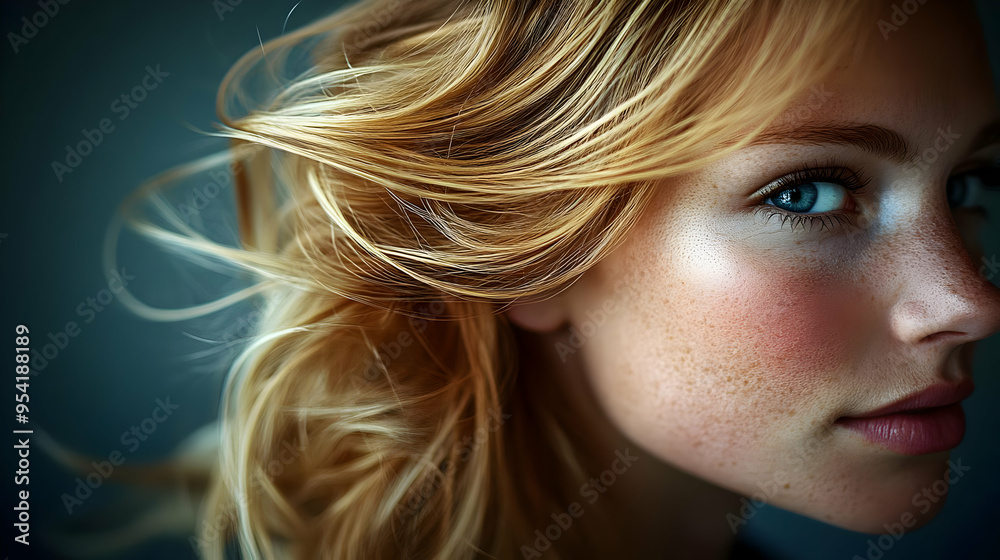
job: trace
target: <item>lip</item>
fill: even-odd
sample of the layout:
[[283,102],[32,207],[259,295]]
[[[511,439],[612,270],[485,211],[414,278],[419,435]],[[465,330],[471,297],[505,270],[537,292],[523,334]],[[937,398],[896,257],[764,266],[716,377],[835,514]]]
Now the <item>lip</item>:
[[887,405],[859,415],[841,417],[835,423],[859,433],[868,441],[904,455],[919,455],[952,449],[961,443],[965,432],[965,416],[960,403],[974,392],[974,385],[970,377],[957,384],[937,384]]
[[869,412],[852,416],[849,418],[866,418],[887,415],[899,412],[912,410],[946,406],[958,403],[967,398],[973,393],[975,387],[972,379],[967,377],[957,384],[948,384],[942,383],[934,385],[889,404]]

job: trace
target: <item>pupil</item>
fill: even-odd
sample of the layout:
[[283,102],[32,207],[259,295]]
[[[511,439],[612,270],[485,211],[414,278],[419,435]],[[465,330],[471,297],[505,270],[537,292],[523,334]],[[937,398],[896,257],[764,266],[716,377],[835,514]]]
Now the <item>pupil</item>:
[[817,187],[812,183],[791,188],[781,191],[775,199],[775,205],[792,212],[808,212],[815,204],[818,197]]
[[801,198],[801,194],[797,188],[787,190],[783,192],[781,199],[786,204],[794,204],[798,202]]

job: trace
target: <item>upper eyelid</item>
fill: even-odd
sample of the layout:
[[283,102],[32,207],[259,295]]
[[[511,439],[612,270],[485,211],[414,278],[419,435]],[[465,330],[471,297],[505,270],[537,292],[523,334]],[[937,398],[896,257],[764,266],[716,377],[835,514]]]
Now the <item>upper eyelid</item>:
[[[990,197],[995,196],[996,192],[1000,191],[1000,167],[997,167],[994,171],[993,177],[991,177],[992,180],[979,180],[977,187],[981,195]],[[965,175],[980,175],[976,171],[983,168],[973,168],[960,172],[952,173],[949,178]]]
[[[811,175],[815,178],[825,173],[831,175],[845,172],[850,177],[832,178],[825,181],[840,184],[848,179],[861,184],[860,189],[871,183],[872,178],[859,169],[853,169],[849,166],[832,163],[822,164],[818,163],[789,172],[769,181],[762,187],[756,190],[750,195],[750,199],[765,199],[770,195],[783,189],[792,186],[796,175]],[[845,186],[848,191],[853,190]]]
[[[995,170],[998,175],[1000,175],[1000,144],[997,144],[971,154],[969,159],[952,169],[948,177],[966,174],[970,172],[981,171],[988,169]],[[981,154],[990,148],[996,151],[995,157],[974,157],[978,154]]]
[[[986,183],[983,188],[992,189],[1000,188],[1000,119],[983,129],[964,157],[964,162],[954,167],[948,176],[966,173],[984,168],[997,168],[998,179],[995,184]],[[850,165],[841,162],[835,157],[823,160],[814,160],[815,164],[807,168],[800,168],[799,171],[820,168],[843,168],[852,170],[867,185],[873,179],[865,173],[863,169],[856,169]],[[752,191],[747,198],[755,199],[762,198],[771,192],[775,191],[775,184],[785,177],[795,173],[795,171],[780,176],[769,181],[763,186]],[[899,163],[911,163],[909,159]],[[764,144],[772,142],[758,142]]]

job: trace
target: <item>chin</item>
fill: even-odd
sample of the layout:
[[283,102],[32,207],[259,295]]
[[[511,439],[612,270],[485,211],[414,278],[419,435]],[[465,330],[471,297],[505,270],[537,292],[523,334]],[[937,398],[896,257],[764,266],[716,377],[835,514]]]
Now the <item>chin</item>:
[[[855,476],[851,482],[842,485],[841,493],[823,510],[820,500],[809,504],[803,514],[841,528],[868,534],[901,534],[917,529],[931,522],[945,506],[949,490],[953,484],[960,484],[963,477],[971,469],[959,459],[951,459],[947,452],[904,458],[891,473],[880,472],[878,476]],[[851,476],[841,480],[851,480]]]
[[931,522],[943,508],[946,501],[946,497],[940,497],[937,502],[928,503],[926,507],[916,507],[908,501],[896,507],[881,507],[873,511],[839,512],[831,516],[818,519],[836,527],[866,534],[899,534],[911,532]]

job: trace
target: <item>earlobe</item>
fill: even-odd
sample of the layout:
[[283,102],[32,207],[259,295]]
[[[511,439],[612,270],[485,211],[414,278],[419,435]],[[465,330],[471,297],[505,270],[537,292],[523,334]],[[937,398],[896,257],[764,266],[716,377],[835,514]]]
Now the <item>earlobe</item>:
[[505,313],[512,323],[526,330],[541,333],[555,331],[567,322],[567,316],[561,304],[563,299],[555,297],[543,301],[530,303],[514,304],[509,307]]

